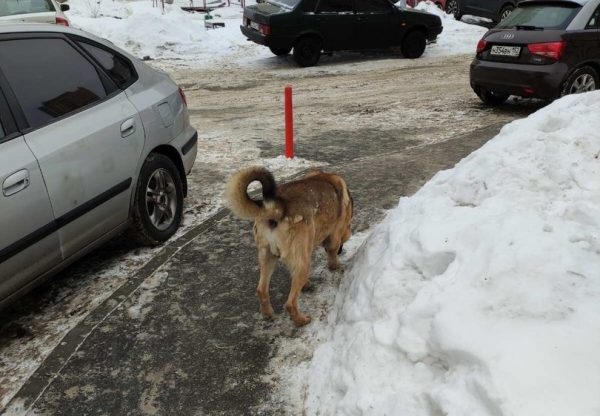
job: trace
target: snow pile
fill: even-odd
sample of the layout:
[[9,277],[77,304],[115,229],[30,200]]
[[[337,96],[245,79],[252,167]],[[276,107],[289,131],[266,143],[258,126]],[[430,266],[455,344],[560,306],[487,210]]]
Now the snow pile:
[[84,0],[69,0],[71,11],[67,13],[72,25],[109,40],[138,57],[148,56],[154,59],[170,59],[183,60],[200,64],[212,60],[216,56],[231,53],[239,46],[247,43],[239,28],[241,22],[242,10],[239,6],[221,8],[211,13],[215,19],[225,22],[225,27],[211,30],[204,27],[204,14],[186,12],[181,9],[179,4],[171,5],[166,4],[164,15],[161,7],[152,7],[152,0],[136,1],[107,1],[99,2]]
[[563,415],[592,416],[600,413],[600,148],[600,91],[561,99],[529,117],[506,125],[498,136],[450,170],[440,172],[414,196],[403,199],[373,231],[360,250],[338,296],[330,318],[327,341],[316,350],[311,366],[306,404],[309,415],[491,415],[540,416]]
[[430,2],[421,2],[414,9],[424,11],[438,16],[442,19],[443,31],[439,36],[436,43],[427,46],[425,53],[426,56],[441,56],[461,54],[474,54],[476,49],[476,45],[486,32],[486,28],[476,25],[464,23],[455,19],[454,16],[446,13]]

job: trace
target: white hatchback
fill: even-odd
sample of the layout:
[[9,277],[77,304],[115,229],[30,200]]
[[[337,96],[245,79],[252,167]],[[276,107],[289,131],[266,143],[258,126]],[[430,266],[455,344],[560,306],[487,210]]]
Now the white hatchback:
[[70,23],[64,12],[69,10],[69,5],[53,0],[0,0],[0,23],[15,23],[19,22],[48,23],[57,24],[69,27]]

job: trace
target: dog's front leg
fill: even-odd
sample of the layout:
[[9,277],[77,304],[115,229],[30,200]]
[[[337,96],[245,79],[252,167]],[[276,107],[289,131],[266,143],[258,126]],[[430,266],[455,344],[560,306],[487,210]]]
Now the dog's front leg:
[[277,257],[272,254],[268,246],[263,246],[258,248],[259,252],[260,279],[256,290],[262,315],[267,318],[271,318],[274,312],[270,301],[269,288],[270,280],[276,266],[277,261]]

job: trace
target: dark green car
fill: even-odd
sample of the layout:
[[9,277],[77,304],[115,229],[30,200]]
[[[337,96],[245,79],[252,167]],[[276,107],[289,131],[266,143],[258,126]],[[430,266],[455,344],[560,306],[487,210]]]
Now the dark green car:
[[328,52],[344,50],[399,49],[405,58],[418,58],[423,54],[427,41],[434,41],[443,30],[441,20],[438,16],[415,10],[402,10],[387,0],[269,0],[245,8],[243,22],[241,29],[245,36],[256,43],[267,46],[276,55],[281,56],[286,55],[293,49],[294,60],[302,67],[314,66],[318,61],[322,51]]

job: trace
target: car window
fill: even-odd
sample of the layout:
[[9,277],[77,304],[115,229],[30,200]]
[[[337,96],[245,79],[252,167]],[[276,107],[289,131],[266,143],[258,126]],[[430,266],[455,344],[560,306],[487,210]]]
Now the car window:
[[600,6],[594,13],[591,18],[586,27],[586,29],[596,29],[600,28]]
[[582,7],[578,5],[565,3],[560,5],[550,5],[546,4],[540,5],[522,5],[516,9],[495,27],[499,28],[510,28],[518,26],[525,26],[538,27],[546,29],[565,29]]
[[101,66],[105,69],[116,84],[123,89],[131,85],[137,78],[137,77],[132,66],[125,58],[100,47],[85,42],[79,41],[78,42],[81,46],[96,59]]
[[46,124],[54,119],[62,116],[100,100],[107,95],[95,67],[68,43],[64,39],[24,39],[0,41],[0,66],[24,112],[29,125],[34,128]]
[[336,13],[349,12],[353,12],[353,2],[350,0],[320,0],[318,4],[317,11],[320,13],[329,13],[333,12]]
[[389,11],[391,8],[390,3],[386,0],[356,0],[356,11],[359,13],[377,13]]
[[8,16],[12,15],[36,13],[49,12],[55,12],[55,8],[50,0],[0,0],[0,16]]

